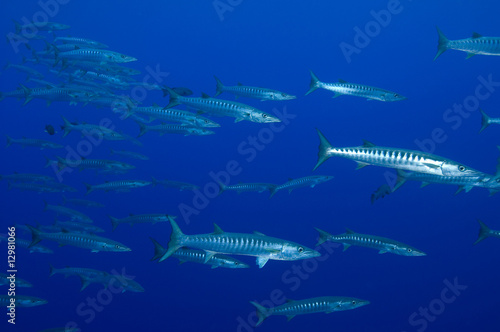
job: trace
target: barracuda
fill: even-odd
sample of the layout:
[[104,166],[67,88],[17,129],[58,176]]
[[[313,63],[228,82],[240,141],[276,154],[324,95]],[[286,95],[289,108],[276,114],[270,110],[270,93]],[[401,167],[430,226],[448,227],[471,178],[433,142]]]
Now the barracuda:
[[214,233],[208,234],[186,235],[182,233],[175,221],[171,219],[172,232],[167,252],[158,260],[161,262],[169,257],[180,248],[185,246],[191,248],[203,250],[207,253],[206,260],[207,261],[216,254],[225,254],[257,256],[257,265],[261,268],[266,264],[268,260],[283,260],[288,261],[304,259],[320,256],[320,253],[296,243],[276,238],[265,236],[264,234],[256,232],[253,234],[231,233],[227,233],[221,230],[218,226],[214,224],[215,229]]
[[278,118],[245,104],[212,98],[206,94],[203,93],[201,98],[189,97],[181,96],[171,89],[167,87],[165,89],[170,95],[170,102],[165,108],[167,109],[182,104],[197,109],[203,112],[217,116],[225,116],[234,117],[236,122],[246,120],[259,123],[281,122]]
[[348,95],[360,97],[370,100],[375,100],[388,102],[404,100],[407,98],[396,93],[386,90],[374,87],[359,84],[349,83],[343,80],[339,80],[339,82],[333,83],[329,83],[321,82],[311,70],[311,77],[310,88],[306,94],[307,95],[319,88],[335,92],[334,98],[344,95]]
[[65,44],[84,44],[89,45],[93,47],[100,48],[108,48],[108,46],[102,43],[92,40],[84,38],[76,37],[56,37],[53,42],[55,43],[60,42],[64,43]]
[[65,205],[68,203],[79,206],[92,207],[104,207],[104,205],[98,202],[83,199],[69,198],[68,198],[63,195],[63,204]]
[[20,173],[14,172],[13,174],[7,175],[0,175],[0,180],[7,179],[5,180],[12,181],[23,182],[38,181],[47,182],[55,180],[54,179],[54,178],[49,176],[38,174],[24,173]]
[[9,182],[8,189],[12,189],[13,188],[18,189],[22,191],[33,191],[41,193],[44,192],[48,193],[71,192],[76,192],[77,190],[70,186],[60,183],[51,182],[37,183],[30,183],[26,182],[14,183]]
[[[216,254],[207,260],[206,257],[207,253],[203,250],[199,250],[186,248],[179,248],[171,257],[178,258],[181,264],[185,262],[191,262],[210,265],[212,269],[220,267],[229,268],[249,268],[248,265],[232,257],[220,254]],[[154,249],[155,253],[151,261],[157,260],[163,256],[168,250],[163,247],[154,239],[150,237],[150,238],[154,245]]]
[[391,253],[404,256],[426,256],[425,253],[415,248],[403,243],[390,239],[378,236],[356,233],[351,230],[346,228],[346,233],[335,235],[330,234],[320,229],[315,228],[319,233],[319,240],[317,246],[327,241],[342,243],[344,247],[344,251],[348,249],[351,245],[365,247],[379,250],[379,254]]
[[236,191],[238,194],[244,192],[256,192],[261,193],[268,190],[272,192],[273,188],[275,188],[277,185],[269,183],[240,183],[233,185],[224,185],[223,183],[219,182],[218,182],[220,190],[219,191],[219,195],[223,192],[228,190],[232,191]]
[[133,180],[123,180],[119,181],[115,181],[107,182],[98,185],[94,185],[84,184],[87,189],[86,195],[96,190],[103,190],[107,192],[112,190],[115,191],[128,192],[132,188],[137,188],[147,186],[151,184],[151,181]]
[[93,222],[91,218],[84,214],[80,212],[63,206],[57,205],[51,205],[44,201],[45,206],[44,209],[46,211],[52,211],[56,213],[57,215],[61,214],[70,217],[72,221],[78,221],[86,223],[91,223]]
[[81,170],[86,169],[110,169],[126,171],[130,170],[135,168],[135,166],[122,162],[113,160],[95,159],[86,159],[82,157],[80,160],[75,161],[64,159],[58,156],[57,157],[60,169],[65,167],[65,166],[73,168],[77,168]]
[[108,251],[120,252],[131,251],[131,249],[116,241],[110,239],[89,234],[66,232],[66,231],[54,233],[44,233],[33,227],[28,225],[28,227],[32,233],[32,240],[30,247],[34,246],[39,242],[44,239],[57,242],[60,246],[69,245],[85,249],[90,249],[91,252]]
[[318,184],[331,180],[335,177],[331,176],[309,176],[296,179],[289,179],[289,181],[281,185],[279,185],[270,189],[271,193],[271,198],[279,190],[286,189],[291,193],[294,189],[304,187],[309,187],[314,188]]
[[120,219],[109,216],[114,231],[118,225],[123,223],[127,223],[131,226],[138,223],[150,223],[155,224],[159,222],[168,222],[172,219],[176,219],[176,216],[172,216],[167,214],[146,214],[138,215],[130,214],[128,217]]
[[94,233],[99,233],[106,232],[101,228],[93,225],[77,222],[68,221],[66,222],[59,221],[55,221],[53,225],[53,226],[58,228],[58,231],[67,230],[73,232]]
[[[16,287],[24,287],[29,288],[34,286],[30,283],[22,279],[16,277],[15,278],[15,283]],[[5,285],[9,285],[11,281],[8,274],[0,273],[0,286]]]
[[258,319],[256,326],[259,326],[264,320],[270,316],[279,315],[287,316],[288,321],[297,315],[317,313],[323,312],[328,314],[329,313],[354,309],[370,304],[370,301],[349,297],[327,296],[325,297],[319,297],[301,300],[290,300],[289,298],[285,304],[272,308],[266,308],[255,302],[251,301],[250,303],[256,307]]
[[[23,239],[18,237],[17,236],[15,241],[17,246],[23,248],[28,249],[30,254],[31,253],[37,252],[38,253],[53,254],[52,250],[42,245],[36,244],[38,245],[30,246],[31,242],[30,240]],[[8,237],[4,234],[0,234],[0,242],[8,242]]]
[[119,150],[110,149],[110,153],[134,159],[143,160],[149,160],[149,157],[139,153],[131,151]]
[[384,147],[377,146],[372,143],[365,141],[363,146],[355,147],[336,148],[331,145],[323,134],[317,129],[320,140],[318,155],[318,161],[313,170],[317,169],[321,164],[333,156],[338,156],[352,160],[358,163],[357,169],[370,165],[399,169],[443,176],[479,176],[483,173],[448,159],[419,151]]
[[[49,303],[47,302],[49,301],[36,297],[29,296],[15,295],[15,305],[18,307],[32,307],[41,305]],[[7,295],[0,294],[0,306],[4,308],[10,304],[11,303],[10,301],[11,297]]]
[[29,138],[14,139],[6,135],[7,139],[7,143],[6,147],[8,147],[13,144],[18,144],[24,147],[27,146],[35,147],[39,147],[42,150],[46,148],[57,149],[63,148],[63,146],[59,144],[50,141],[38,139],[27,139]]
[[[53,45],[55,52],[56,61],[54,65],[55,67],[61,59],[65,61],[90,61],[95,62],[102,65],[109,63],[122,63],[135,61],[138,59],[126,55],[111,51],[104,50],[91,48],[82,48],[70,51],[60,52],[57,47]],[[63,63],[63,67],[67,66],[67,63],[65,66]]]
[[480,229],[479,234],[477,239],[474,243],[474,245],[489,237],[491,237],[500,238],[500,230],[492,230],[484,223],[480,220],[478,220],[478,221],[480,225]]
[[63,268],[59,269],[54,268],[51,264],[50,267],[50,271],[49,278],[56,274],[61,274],[66,277],[71,276],[77,276],[80,278],[82,285],[80,291],[84,290],[93,280],[97,279],[101,280],[105,278],[109,275],[107,272],[88,268],[70,267]]
[[482,126],[479,132],[480,133],[490,125],[493,124],[500,124],[500,118],[492,118],[487,115],[481,108],[480,111],[482,115]]
[[439,36],[438,45],[438,50],[436,55],[434,59],[435,60],[444,52],[449,49],[463,51],[467,53],[466,59],[467,59],[477,54],[482,55],[489,55],[500,56],[500,37],[484,37],[477,33],[473,33],[472,38],[469,38],[457,40],[448,40],[441,30],[437,26],[437,31]]
[[37,98],[47,100],[47,106],[50,106],[53,101],[69,101],[70,105],[75,105],[79,102],[86,102],[92,95],[86,91],[73,89],[55,87],[43,88],[35,88],[31,89],[21,85],[25,92],[25,101],[23,104],[23,106],[30,102],[33,98]]
[[154,106],[150,107],[136,107],[131,109],[130,112],[131,114],[138,113],[144,115],[149,116],[153,118],[162,120],[167,121],[178,122],[183,123],[189,125],[201,127],[220,127],[220,125],[206,118],[196,114],[186,111],[179,110],[175,109],[164,109],[158,106]]
[[154,131],[160,133],[160,135],[169,134],[180,134],[185,136],[192,135],[200,136],[216,134],[214,133],[216,132],[209,130],[199,127],[196,127],[177,124],[167,124],[151,126],[147,126],[139,122],[135,122],[140,126],[140,134],[136,137],[141,137],[146,133],[150,131]]
[[182,191],[183,190],[192,190],[199,189],[199,186],[192,184],[183,182],[167,180],[168,179],[161,180],[155,179],[157,178],[152,177],[152,182],[153,186],[160,185],[167,187],[177,188]]
[[271,100],[289,100],[296,99],[296,96],[290,95],[280,91],[264,88],[247,86],[243,86],[240,82],[237,86],[224,86],[220,80],[215,76],[214,77],[217,84],[215,97],[219,95],[224,92],[228,92],[236,95],[236,98],[241,97],[246,97],[258,99],[262,101]]

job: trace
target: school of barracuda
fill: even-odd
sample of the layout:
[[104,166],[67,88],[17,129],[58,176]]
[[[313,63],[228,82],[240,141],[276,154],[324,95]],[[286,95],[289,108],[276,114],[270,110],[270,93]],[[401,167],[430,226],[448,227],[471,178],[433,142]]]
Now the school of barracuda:
[[[282,121],[277,117],[256,107],[239,102],[214,98],[224,93],[262,101],[289,101],[298,97],[273,89],[241,85],[226,86],[215,76],[216,94],[212,97],[204,93],[198,98],[187,88],[162,86],[140,82],[133,78],[141,72],[125,66],[128,62],[138,61],[134,57],[109,50],[107,44],[79,37],[55,37],[51,39],[48,34],[26,43],[28,56],[22,56],[22,64],[7,64],[3,70],[16,70],[27,75],[27,80],[12,91],[0,93],[0,100],[10,97],[19,99],[25,105],[34,99],[44,99],[49,107],[54,102],[63,102],[72,105],[81,104],[87,107],[103,107],[137,123],[140,132],[137,137],[113,130],[101,124],[91,124],[61,117],[62,138],[75,131],[85,135],[97,133],[102,139],[112,141],[128,141],[137,146],[143,146],[138,138],[149,132],[200,136],[216,134],[219,124],[212,117],[233,117],[235,122],[248,121],[260,124]],[[144,224],[167,223],[173,228],[170,239],[165,248],[157,239],[152,238],[154,253],[152,260],[163,261],[171,257],[188,262],[232,269],[251,267],[231,255],[254,256],[259,268],[263,268],[269,260],[284,261],[300,260],[320,256],[319,252],[302,244],[256,232],[251,234],[225,232],[216,224],[212,233],[187,235],[182,232],[171,214],[157,213],[130,216],[120,219],[109,215],[113,231],[121,224]],[[496,175],[487,174],[448,158],[399,147],[383,147],[367,141],[360,146],[335,148],[318,128],[319,140],[318,159],[313,171],[332,157],[342,157],[355,161],[360,169],[369,165],[397,169],[398,178],[394,188],[383,184],[372,196],[372,202],[396,191],[407,181],[421,181],[423,186],[431,183],[455,185],[466,193],[475,187],[487,189],[492,195],[500,191],[500,157]],[[103,251],[128,252],[131,248],[110,238],[95,234],[106,232],[84,213],[66,206],[102,208],[104,204],[83,198],[81,190],[60,183],[50,176],[32,173],[14,173],[0,176],[0,180],[7,180],[9,189],[47,193],[80,193],[80,197],[63,197],[63,204],[45,204],[45,212],[67,217],[64,221],[57,220],[51,225],[14,225],[19,233],[31,234],[31,239],[17,237],[16,245],[33,253],[55,254],[52,250],[38,243],[51,241],[97,252]],[[250,303],[256,307],[260,325],[268,316],[283,315],[290,319],[297,315],[321,312],[328,313],[359,308],[369,304],[369,300],[327,295],[288,302],[278,307],[267,308],[254,301]],[[344,251],[352,245],[375,249],[381,254],[390,253],[402,256],[423,257],[426,253],[407,244],[381,236],[357,233],[348,228],[344,234],[334,235],[318,228],[319,235],[318,245],[326,241],[342,243]],[[133,151],[110,149],[110,159],[95,159],[67,160],[59,156],[54,160],[48,159],[45,166],[60,170],[71,168],[121,175],[137,166],[130,163],[130,159],[147,161],[149,156]],[[320,88],[333,92],[333,98],[345,95],[386,102],[402,101],[408,99],[395,92],[371,86],[339,80],[331,83],[321,82],[314,73],[310,71],[311,79],[307,95]],[[290,179],[282,184],[264,183],[219,183],[219,194],[229,191],[262,193],[269,190],[271,199],[278,191],[317,186],[333,179],[332,175],[309,175],[296,179]],[[447,50],[467,51],[467,58],[476,55],[500,55],[500,37],[484,37],[474,32],[472,38],[449,41],[438,28],[438,51],[434,60]],[[86,184],[86,196],[97,190],[126,192],[136,188],[159,185],[180,190],[196,190],[197,185],[172,179],[124,179],[94,184]],[[49,275],[79,276],[82,284],[80,292],[95,282],[108,287],[113,279],[109,273],[86,267],[50,268]],[[159,91],[170,98],[167,105],[143,105],[119,92],[136,86]],[[64,146],[45,139],[7,136],[7,147],[14,145],[59,150]],[[48,300],[18,295],[16,299],[18,307],[29,307],[46,304]],[[488,237],[500,238],[500,231],[491,229],[479,220],[480,230],[476,244]],[[500,118],[492,118],[483,109],[480,133],[491,125],[500,125]],[[51,32],[70,29],[67,25],[50,22],[37,29],[43,32]],[[134,279],[120,284],[124,291],[145,292],[144,288]],[[21,279],[16,279],[16,286],[29,288],[37,286]],[[0,274],[0,286],[9,284],[8,275]],[[50,80],[33,66],[44,66]],[[4,295],[0,295],[0,303],[8,303],[9,299]],[[184,104],[191,111],[172,108]],[[0,242],[8,240],[6,234],[0,234]],[[50,136],[56,132],[52,126],[48,126]],[[326,128],[321,128],[330,136],[335,136]],[[27,27],[16,24],[17,31]],[[115,160],[126,157],[127,161]]]

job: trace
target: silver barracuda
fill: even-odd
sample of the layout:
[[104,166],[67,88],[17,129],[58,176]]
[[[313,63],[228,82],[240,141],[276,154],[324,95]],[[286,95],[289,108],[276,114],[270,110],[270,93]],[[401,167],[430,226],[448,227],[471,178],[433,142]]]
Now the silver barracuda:
[[109,275],[107,272],[88,268],[72,267],[68,267],[57,269],[50,265],[50,269],[49,278],[56,274],[61,274],[66,277],[71,276],[77,276],[81,279],[82,285],[80,291],[84,290],[90,283],[90,280],[97,278],[103,278]]
[[15,25],[16,33],[20,33],[24,30],[33,31],[45,31],[52,32],[58,30],[65,30],[70,28],[70,26],[68,25],[63,24],[54,22],[35,22],[22,25],[18,22],[14,20],[13,21]]
[[59,52],[56,46],[52,46],[54,47],[56,60],[55,65],[61,60],[66,61],[90,61],[95,62],[99,64],[116,63],[122,63],[136,61],[136,58],[115,52],[106,50],[91,48],[82,48],[70,51],[63,52]]
[[398,101],[408,99],[394,92],[370,86],[352,83],[347,82],[343,80],[339,80],[339,82],[333,83],[329,83],[321,82],[311,70],[311,77],[310,88],[306,94],[307,95],[319,88],[331,91],[335,93],[334,98],[344,95],[348,95],[365,98],[369,100],[375,100],[387,102]]
[[33,191],[41,193],[43,192],[48,193],[71,192],[76,192],[77,189],[62,183],[50,182],[37,183],[21,182],[14,182],[16,183],[9,182],[8,189],[14,188],[23,191]]
[[481,132],[485,129],[490,125],[492,124],[496,124],[499,125],[500,123],[500,118],[492,118],[487,115],[481,108],[480,111],[482,115],[482,124],[481,128],[479,132]]
[[329,313],[355,309],[370,304],[369,301],[350,297],[330,296],[326,296],[324,297],[319,297],[300,300],[290,300],[289,298],[285,304],[272,308],[267,308],[255,302],[251,301],[250,303],[256,307],[258,319],[256,326],[259,326],[267,317],[277,315],[286,316],[288,321],[297,315],[317,313]]
[[[42,245],[36,244],[38,245],[30,246],[32,241],[16,237],[15,242],[16,242],[16,246],[23,248],[28,249],[29,253],[35,253],[33,252],[40,253],[49,254],[53,254],[52,250]],[[5,235],[0,233],[0,242],[8,242],[8,236]]]
[[136,152],[123,150],[118,150],[110,149],[110,153],[134,159],[143,160],[149,160],[149,157],[146,156],[142,154]]
[[256,192],[261,193],[268,190],[272,192],[273,188],[274,188],[278,185],[274,184],[268,183],[240,183],[233,185],[224,185],[223,183],[219,182],[218,182],[220,190],[219,189],[219,194],[220,194],[225,191],[235,191],[239,194],[243,192]]
[[218,116],[225,116],[234,117],[236,122],[245,120],[260,123],[281,122],[279,119],[271,115],[248,105],[219,99],[215,99],[203,93],[201,97],[186,97],[178,95],[176,92],[169,88],[166,88],[170,95],[170,102],[165,108],[170,108],[182,104],[200,110],[200,112]]
[[315,228],[319,233],[319,240],[317,246],[327,241],[342,243],[344,247],[344,251],[348,249],[351,245],[365,247],[379,250],[379,254],[390,253],[405,256],[426,256],[425,253],[415,248],[403,243],[390,239],[378,236],[365,234],[356,233],[350,229],[346,229],[346,233],[335,235],[330,234],[320,229]]
[[214,77],[217,84],[215,97],[219,95],[224,92],[228,92],[236,95],[236,97],[246,97],[258,99],[262,101],[271,100],[289,100],[296,99],[296,96],[291,95],[277,90],[270,89],[257,87],[245,86],[240,83],[235,86],[224,86],[220,80],[215,76]]
[[28,225],[32,233],[32,241],[30,246],[34,246],[43,239],[58,242],[61,246],[65,245],[69,245],[85,249],[89,249],[92,252],[106,251],[121,252],[131,251],[131,249],[116,241],[110,239],[89,234],[66,232],[48,233],[42,232],[35,228]]
[[19,100],[26,97],[25,90],[21,88],[16,89],[16,90],[8,92],[0,92],[0,101],[7,97],[13,97]]
[[78,168],[79,170],[90,169],[119,170],[123,171],[127,171],[131,170],[135,168],[135,166],[122,162],[114,160],[94,159],[88,159],[82,158],[76,161],[70,160],[65,159],[58,156],[57,158],[60,169],[65,168],[63,167]]
[[484,37],[477,33],[473,33],[472,38],[469,38],[457,40],[448,40],[439,28],[436,28],[439,36],[438,45],[438,50],[436,55],[434,59],[435,60],[444,52],[449,49],[463,51],[467,53],[466,59],[478,54],[481,55],[493,55],[500,56],[500,37]]
[[63,230],[67,230],[71,232],[93,233],[99,233],[106,232],[101,228],[97,226],[91,224],[87,224],[79,222],[68,221],[64,222],[60,221],[55,221],[53,225],[55,227],[57,227],[59,232]]
[[71,105],[75,105],[79,102],[85,102],[92,96],[89,92],[82,90],[55,87],[41,88],[34,88],[30,89],[22,85],[21,86],[25,91],[25,101],[23,104],[23,106],[30,102],[34,98],[43,99],[47,101],[47,106],[50,106],[53,101],[68,101]]
[[313,170],[317,169],[320,165],[331,157],[337,156],[352,160],[358,163],[358,169],[368,165],[372,165],[391,168],[424,173],[442,176],[479,176],[483,173],[456,162],[442,157],[419,151],[376,146],[372,142],[365,141],[363,146],[338,148],[332,146],[321,132],[317,129],[320,140],[320,144],[318,154],[318,161]]
[[130,214],[128,217],[120,219],[110,216],[112,226],[114,231],[119,224],[127,223],[131,226],[138,223],[148,223],[155,224],[159,222],[168,222],[172,219],[176,219],[176,216],[165,214],[144,214],[138,215]]
[[68,216],[73,221],[78,221],[86,223],[91,223],[93,222],[91,218],[84,214],[78,211],[59,205],[51,205],[44,201],[45,205],[44,210],[47,211],[52,211],[56,213],[58,215],[60,214]]
[[18,287],[29,288],[34,286],[32,284],[24,280],[19,278],[18,278],[15,274],[13,278],[11,274],[0,273],[0,286],[7,285],[9,285],[13,280],[17,288]]
[[[207,262],[206,257],[207,253],[205,251],[201,250],[186,248],[179,248],[171,257],[179,259],[180,263],[181,264],[185,262],[191,262],[210,265],[212,269],[220,267],[233,269],[240,268],[249,268],[248,265],[232,257],[225,255],[220,254],[216,254],[211,257]],[[153,261],[159,259],[166,253],[167,249],[163,248],[154,238],[150,238],[153,243],[155,247],[155,252],[154,256],[151,260]]]
[[199,189],[200,187],[196,185],[184,182],[174,181],[169,180],[165,179],[163,180],[159,180],[153,177],[152,178],[152,182],[153,186],[160,185],[167,187],[177,188],[182,191],[183,190],[192,190]]
[[160,133],[160,135],[169,134],[178,134],[186,136],[193,135],[198,136],[202,136],[215,134],[215,132],[204,128],[184,125],[185,124],[166,124],[150,126],[147,126],[141,123],[137,122],[140,128],[140,134],[136,137],[140,137],[150,131],[154,131]]
[[105,182],[104,184],[94,185],[85,184],[87,190],[86,195],[96,190],[112,191],[127,192],[132,188],[137,188],[146,186],[151,185],[151,181],[133,180],[122,180],[118,181]]
[[331,180],[335,177],[332,176],[309,176],[296,179],[290,179],[286,183],[270,188],[271,193],[270,197],[274,196],[276,192],[283,189],[288,190],[290,194],[295,188],[309,187],[313,188],[317,185]]
[[105,206],[104,205],[98,202],[82,199],[72,198],[68,198],[63,195],[63,205],[70,204],[79,206],[92,207],[97,207],[101,208]]
[[158,106],[153,106],[149,107],[137,107],[130,109],[130,113],[134,114],[137,113],[143,115],[149,116],[149,117],[165,121],[179,122],[188,125],[200,127],[220,127],[220,125],[215,122],[204,117],[187,111],[180,110],[169,108],[168,110]]
[[[49,303],[48,302],[48,301],[37,297],[29,296],[16,295],[15,298],[15,303],[16,307],[32,307],[41,305]],[[12,302],[10,302],[11,297],[7,295],[1,294],[0,295],[0,306],[4,308]]]
[[500,238],[500,230],[492,230],[484,223],[482,221],[478,220],[480,227],[480,229],[479,234],[477,239],[474,243],[474,245],[489,237],[491,237]]
[[5,67],[4,65],[4,70],[11,68],[13,68],[28,75],[28,78],[34,77],[37,78],[44,78],[44,75],[39,72],[36,70],[26,66],[22,65],[12,64],[9,62],[8,61]]
[[0,175],[0,180],[1,180],[5,179],[9,181],[20,182],[37,182],[35,181],[44,182],[49,182],[54,180],[54,177],[38,174],[24,173],[20,173],[14,172],[13,174],[5,175]]
[[56,37],[53,42],[55,43],[60,42],[64,44],[73,44],[84,45],[88,45],[95,48],[108,48],[108,46],[104,44],[97,41],[92,40],[84,38],[76,37]]
[[8,136],[6,136],[7,138],[7,143],[6,147],[8,147],[13,144],[17,144],[22,146],[24,147],[26,146],[37,147],[43,150],[48,148],[53,149],[59,149],[63,148],[63,146],[59,144],[50,141],[38,139],[31,139],[27,138],[15,139]]
[[183,234],[175,221],[171,219],[172,232],[167,252],[158,260],[160,262],[168,258],[181,247],[188,247],[203,250],[207,253],[206,262],[215,254],[244,255],[257,257],[257,265],[261,268],[266,264],[268,260],[281,260],[290,261],[310,258],[320,256],[319,252],[308,248],[297,243],[267,236],[261,233],[248,234],[238,233],[227,233],[221,230],[218,226],[214,224],[215,229],[213,233],[209,234],[187,235]]

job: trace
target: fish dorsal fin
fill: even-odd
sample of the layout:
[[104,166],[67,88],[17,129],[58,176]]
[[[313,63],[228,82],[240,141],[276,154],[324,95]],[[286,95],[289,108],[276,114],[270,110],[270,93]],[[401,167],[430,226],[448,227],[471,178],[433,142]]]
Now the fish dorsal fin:
[[479,38],[483,37],[481,34],[474,32],[473,31],[472,38]]
[[239,86],[243,86],[243,84],[239,82],[236,84]]
[[214,230],[213,234],[223,234],[224,232],[218,225],[214,223]]
[[346,228],[346,233],[349,234],[354,234],[355,232],[348,228]]
[[80,48],[80,47],[75,45],[74,51],[75,50],[81,49]]
[[203,92],[202,93],[202,98],[207,99],[211,97],[207,94]]
[[341,83],[348,83],[348,82],[342,79],[337,80]]
[[71,232],[67,229],[63,228],[61,230],[62,233],[69,233]]
[[156,103],[153,103],[153,107],[158,107],[160,106]]
[[290,303],[295,301],[291,299],[286,299],[286,303]]
[[256,231],[254,231],[253,234],[262,236],[266,236],[266,235],[260,232]]
[[369,141],[365,140],[363,140],[363,147],[374,147],[377,146],[373,143]]

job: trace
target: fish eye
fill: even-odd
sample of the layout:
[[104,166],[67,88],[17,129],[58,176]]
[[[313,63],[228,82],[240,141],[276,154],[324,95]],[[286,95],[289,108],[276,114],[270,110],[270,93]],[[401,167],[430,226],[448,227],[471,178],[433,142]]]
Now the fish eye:
[[121,58],[125,58],[125,55],[121,55]]
[[496,182],[499,183],[500,183],[500,178],[496,179]]
[[116,247],[118,250],[119,246],[120,245],[115,245],[115,249]]
[[460,172],[464,172],[466,169],[466,167],[462,165],[458,166],[458,168]]
[[395,97],[399,97],[399,95],[395,93],[394,96]]
[[352,301],[352,304],[355,305],[356,305],[356,301]]
[[412,252],[412,250],[413,249],[409,248],[408,247],[407,252]]
[[296,250],[300,253],[302,253],[304,250],[304,248],[302,247],[300,247]]
[[239,265],[239,263],[237,262],[235,262],[235,265]]
[[262,116],[263,118],[267,118],[267,114],[263,114]]

